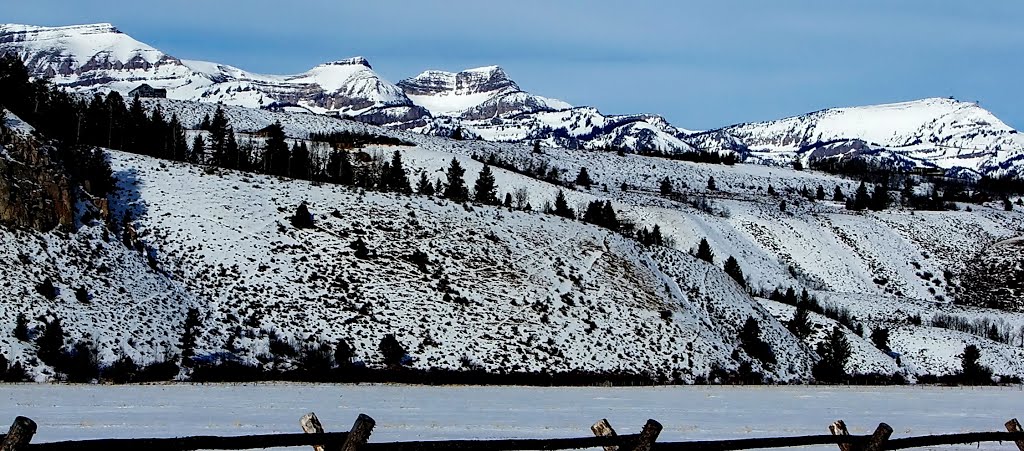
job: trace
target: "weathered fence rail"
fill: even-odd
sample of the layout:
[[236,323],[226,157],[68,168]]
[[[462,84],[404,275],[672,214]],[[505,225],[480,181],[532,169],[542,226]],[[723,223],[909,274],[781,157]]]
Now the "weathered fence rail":
[[823,445],[837,445],[840,451],[879,451],[987,442],[1014,443],[1020,451],[1024,451],[1024,431],[1016,418],[1005,423],[1006,432],[979,432],[936,435],[889,439],[894,430],[882,422],[871,435],[850,435],[843,421],[837,421],[828,427],[832,435],[822,435],[677,442],[656,442],[663,426],[655,420],[648,420],[639,434],[618,435],[606,419],[592,425],[593,437],[549,439],[517,439],[418,441],[367,443],[376,422],[367,415],[360,414],[349,432],[326,433],[316,415],[311,413],[301,418],[300,425],[304,433],[237,436],[197,436],[173,438],[109,439],[30,443],[36,431],[36,423],[25,417],[16,418],[8,433],[0,436],[0,451],[161,451],[234,450],[291,447],[311,447],[316,451],[535,451],[602,448],[606,451],[731,451]]

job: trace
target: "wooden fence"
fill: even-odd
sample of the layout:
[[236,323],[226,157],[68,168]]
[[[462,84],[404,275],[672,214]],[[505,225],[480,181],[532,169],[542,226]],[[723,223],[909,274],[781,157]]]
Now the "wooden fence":
[[878,451],[985,442],[1014,442],[1019,451],[1024,451],[1024,432],[1016,418],[1005,423],[1006,432],[978,432],[889,439],[894,430],[882,422],[871,435],[850,435],[844,422],[837,421],[828,427],[829,435],[758,438],[708,441],[656,442],[663,426],[655,420],[648,420],[639,434],[618,435],[606,419],[599,421],[591,427],[594,436],[580,438],[419,441],[368,443],[375,421],[367,415],[360,414],[349,432],[326,433],[315,414],[309,413],[299,420],[304,433],[220,437],[216,436],[199,436],[172,438],[111,439],[31,443],[37,427],[35,422],[25,417],[17,417],[6,435],[0,435],[0,451],[137,451],[237,450],[288,447],[311,447],[316,451],[501,451],[525,450],[534,451],[602,448],[606,451],[724,451],[796,447],[812,445],[837,445],[840,451]]

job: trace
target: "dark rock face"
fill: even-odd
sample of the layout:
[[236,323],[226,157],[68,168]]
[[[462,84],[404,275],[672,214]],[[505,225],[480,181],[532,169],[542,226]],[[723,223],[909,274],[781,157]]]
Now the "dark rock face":
[[488,68],[473,69],[457,73],[438,71],[427,71],[415,77],[401,81],[397,84],[408,95],[435,95],[445,93],[452,93],[461,95],[491,92],[507,92],[520,91],[518,85],[508,77],[500,67],[493,66]]
[[11,226],[29,228],[41,231],[48,231],[58,227],[69,229],[74,228],[75,210],[74,190],[67,177],[51,156],[52,147],[38,145],[30,139],[15,137],[10,144],[3,146],[0,155],[0,223]]

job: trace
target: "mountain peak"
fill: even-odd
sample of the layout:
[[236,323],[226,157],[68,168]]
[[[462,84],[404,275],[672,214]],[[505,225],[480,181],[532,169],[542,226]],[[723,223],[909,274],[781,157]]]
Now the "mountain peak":
[[488,93],[496,94],[521,90],[519,86],[511,80],[500,66],[494,65],[468,69],[457,73],[438,70],[427,70],[416,76],[402,81],[398,84],[407,94],[416,95],[466,95]]
[[372,66],[366,58],[362,56],[356,56],[350,58],[338,60],[320,65],[323,66],[343,66],[360,65],[372,69]]
[[86,24],[51,27],[20,24],[0,24],[0,35],[15,34],[28,34],[53,33],[63,35],[80,35],[95,34],[114,33],[121,34],[120,30],[110,23],[96,23],[92,24]]

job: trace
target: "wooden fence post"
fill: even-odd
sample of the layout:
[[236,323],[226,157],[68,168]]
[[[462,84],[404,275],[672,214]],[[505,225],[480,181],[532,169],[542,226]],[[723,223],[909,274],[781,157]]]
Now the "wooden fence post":
[[880,423],[876,430],[869,439],[863,451],[883,451],[886,443],[893,432],[893,429],[885,423]]
[[641,432],[637,443],[633,450],[634,451],[650,451],[663,428],[661,424],[653,419],[649,419],[646,423]]
[[[311,412],[300,418],[300,424],[304,432],[308,434],[322,434],[325,432],[315,413]],[[324,451],[324,446],[320,445],[314,445],[313,447],[314,451]]]
[[364,414],[359,414],[354,424],[341,448],[341,451],[357,451],[359,447],[366,444],[375,425],[375,420]]
[[36,423],[27,417],[17,416],[9,431],[0,444],[0,451],[21,451],[29,444],[37,429]]
[[[616,437],[617,434],[610,424],[607,419],[602,419],[593,425],[592,424],[591,429],[595,436],[602,437]],[[619,447],[614,445],[604,446],[604,451],[617,451]]]
[[[1014,418],[1004,424],[1008,432],[1024,432],[1020,423],[1016,418]],[[1020,451],[1024,451],[1024,440],[1018,440],[1014,442]]]
[[[828,428],[831,434],[835,436],[848,436],[850,435],[844,421],[840,419],[831,424]],[[840,451],[853,451],[853,443],[840,443],[838,444]]]

